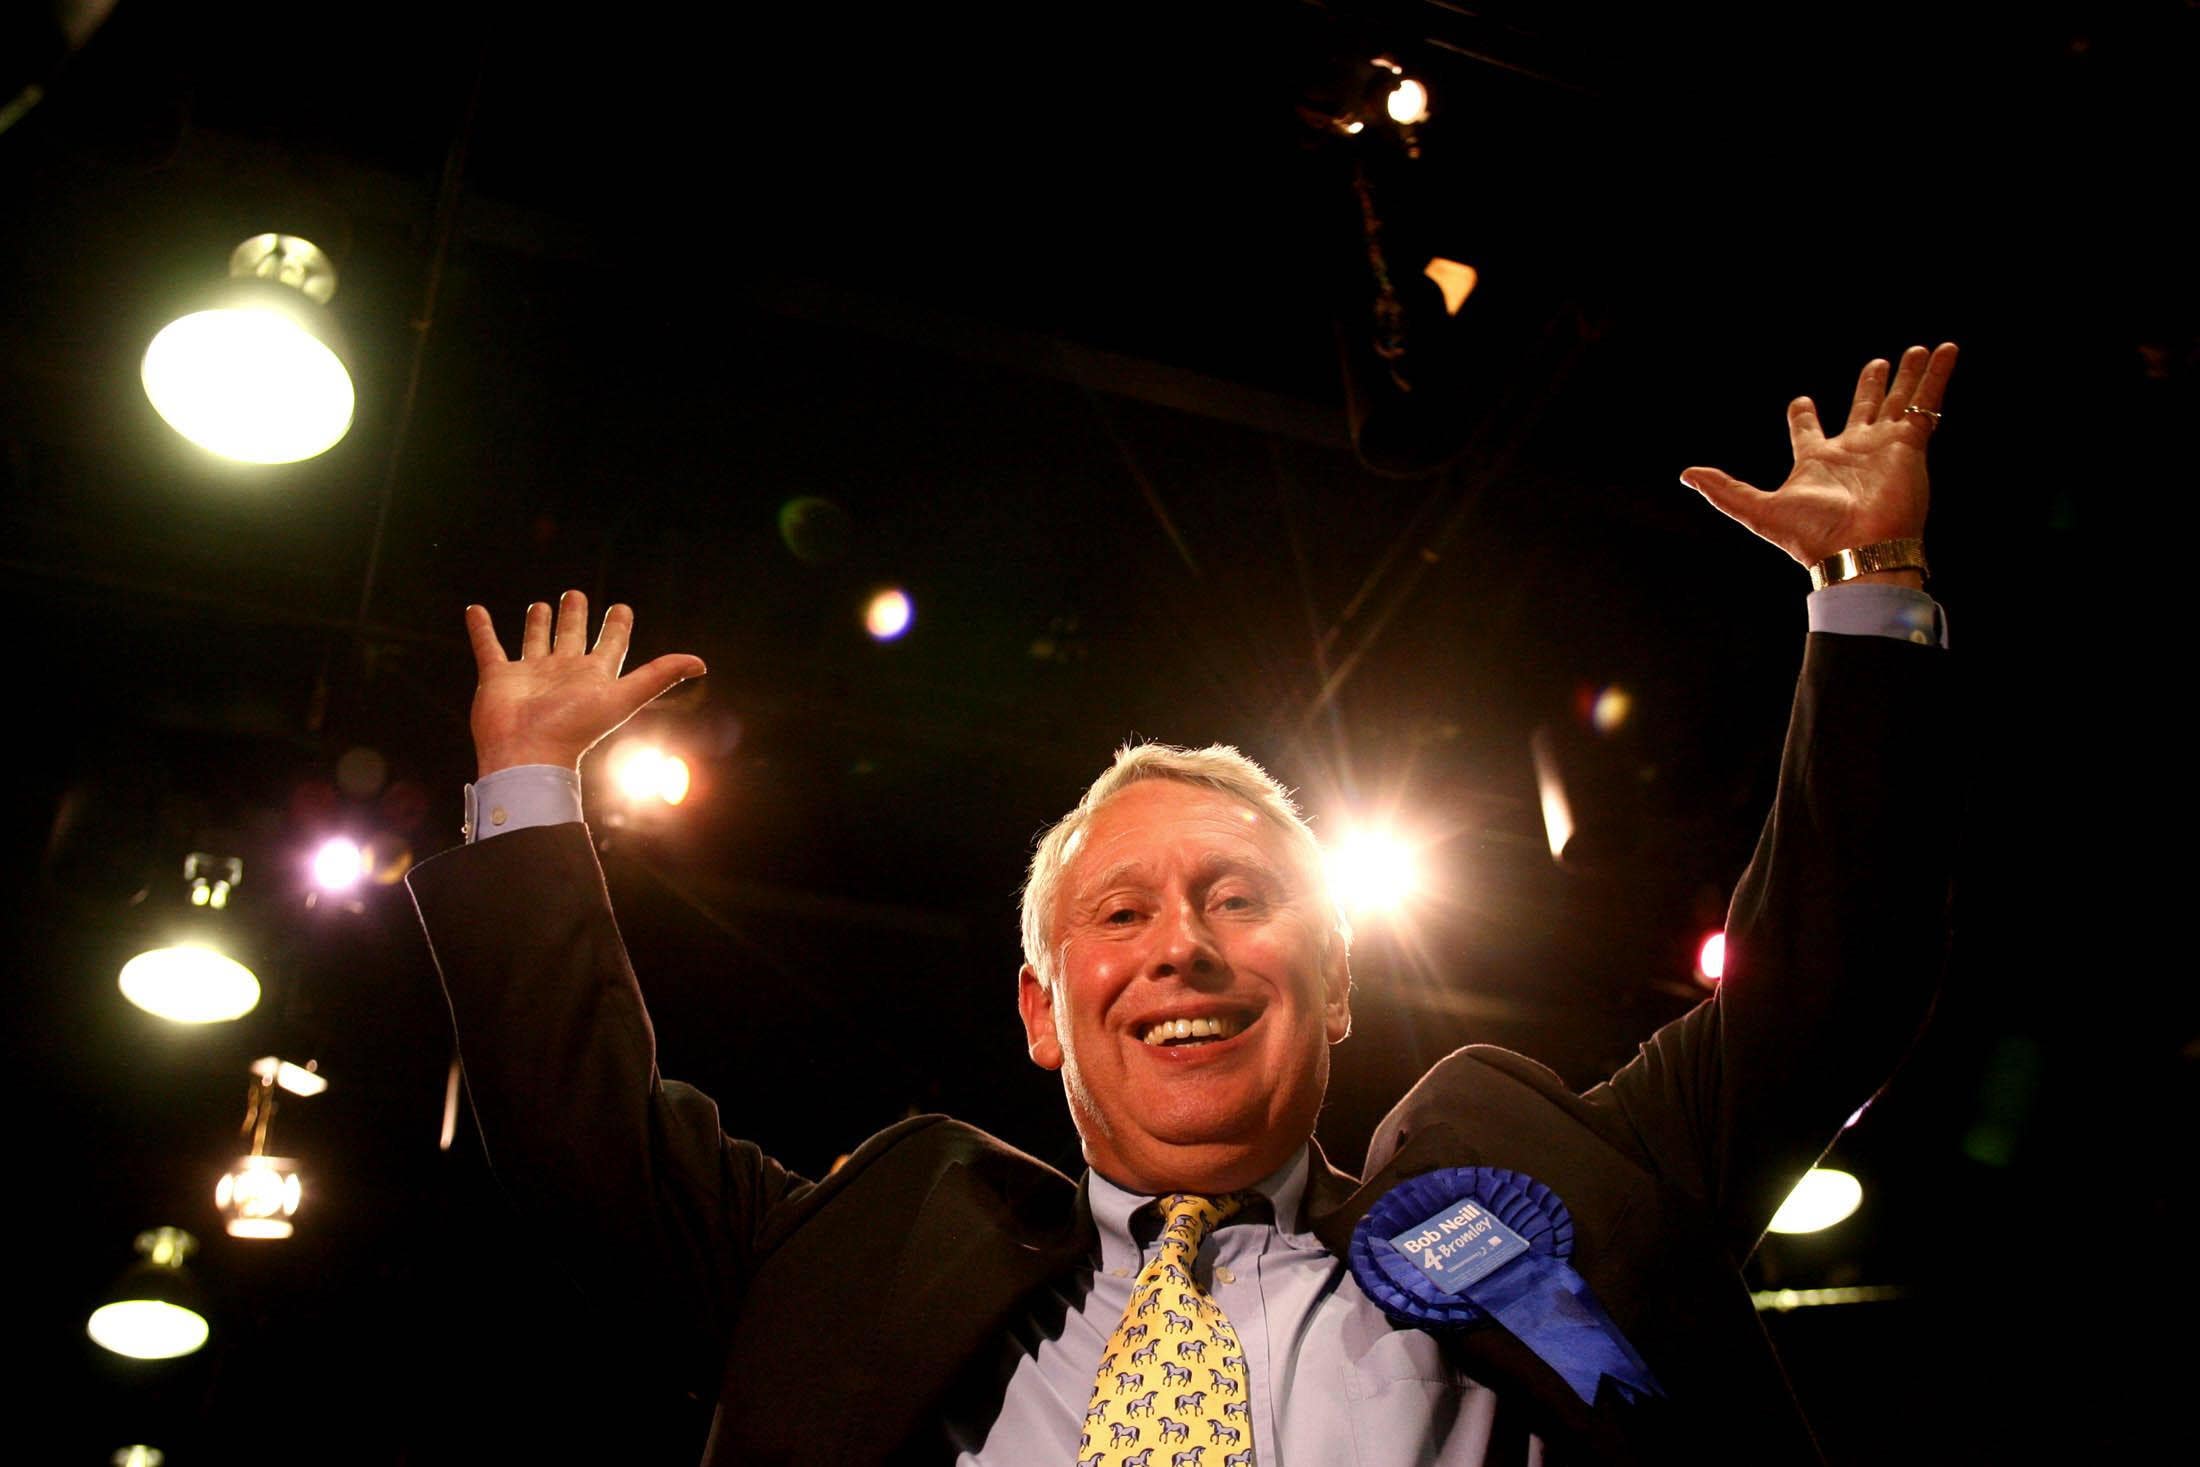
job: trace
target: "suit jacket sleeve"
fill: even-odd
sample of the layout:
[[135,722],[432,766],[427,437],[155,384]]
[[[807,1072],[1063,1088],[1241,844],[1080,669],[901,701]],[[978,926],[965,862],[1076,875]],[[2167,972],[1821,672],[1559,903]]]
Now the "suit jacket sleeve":
[[1835,1140],[1846,1118],[1884,1083],[1909,1047],[1930,1009],[1944,961],[1951,848],[1947,653],[1886,637],[1810,635],[1783,753],[1775,804],[1728,911],[1726,972],[1714,997],[1655,1034],[1633,1062],[1585,1097],[1658,1177],[1707,1205],[1736,1264],[1751,1253],[1786,1192]]
[[725,1138],[712,1100],[657,1073],[653,1035],[585,826],[575,823],[521,830],[446,853],[418,867],[408,881],[451,1007],[467,1089],[494,1171],[523,1214],[557,1229],[550,1246],[573,1266],[583,1287],[649,1327],[650,1337],[666,1346],[686,1385],[714,1387],[720,1353],[745,1286],[789,1211],[811,1188],[752,1144]]

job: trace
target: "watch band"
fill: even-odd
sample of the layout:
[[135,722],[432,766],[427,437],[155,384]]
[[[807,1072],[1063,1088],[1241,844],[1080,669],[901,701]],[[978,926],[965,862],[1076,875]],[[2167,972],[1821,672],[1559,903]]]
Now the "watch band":
[[1906,537],[1840,551],[1809,568],[1813,591],[1850,581],[1868,572],[1913,569],[1927,576],[1929,572],[1922,539],[1914,537]]

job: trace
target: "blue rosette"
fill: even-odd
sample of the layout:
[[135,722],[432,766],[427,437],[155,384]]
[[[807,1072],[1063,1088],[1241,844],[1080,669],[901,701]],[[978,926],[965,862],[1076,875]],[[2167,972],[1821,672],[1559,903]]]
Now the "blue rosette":
[[1494,1321],[1536,1353],[1588,1404],[1608,1381],[1625,1402],[1664,1394],[1646,1364],[1594,1298],[1585,1280],[1566,1262],[1573,1250],[1574,1226],[1564,1203],[1550,1188],[1523,1173],[1488,1166],[1424,1172],[1387,1191],[1355,1226],[1347,1261],[1363,1292],[1390,1318],[1410,1327],[1436,1331]]

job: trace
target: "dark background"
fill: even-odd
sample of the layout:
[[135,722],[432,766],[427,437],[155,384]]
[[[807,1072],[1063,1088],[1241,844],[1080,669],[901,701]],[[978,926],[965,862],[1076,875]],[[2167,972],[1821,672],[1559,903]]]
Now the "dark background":
[[[510,635],[525,602],[572,586],[638,607],[637,657],[691,649],[713,674],[638,722],[696,763],[695,798],[661,819],[595,826],[669,1074],[703,1085],[742,1132],[809,1173],[912,1109],[952,1111],[1068,1168],[1077,1158],[1055,1081],[1025,1063],[1013,1007],[1014,895],[1029,842],[1129,736],[1239,743],[1299,790],[1321,829],[1394,808],[1426,844],[1434,890],[1404,925],[1367,924],[1354,954],[1359,1006],[1319,1135],[1348,1166],[1405,1082],[1458,1043],[1506,1043],[1589,1084],[1698,994],[1689,968],[1762,819],[1803,626],[1803,574],[1674,482],[1691,462],[1778,482],[1786,399],[1811,392],[1835,419],[1863,360],[1946,338],[1965,347],[1935,452],[1934,568],[1961,664],[1966,818],[1950,988],[1913,1062],[1837,1147],[1867,1200],[1839,1229],[1765,1247],[1754,1286],[1891,1285],[1901,1298],[1767,1317],[1835,1461],[2106,1460],[2153,1440],[2185,1348],[2140,1343],[2138,1322],[2189,1308],[2194,1025],[2175,920],[2187,685],[2165,637],[2180,576],[2193,372],[2189,4],[1977,8],[1332,4],[699,12],[388,4],[319,17],[125,2],[19,11],[0,46],[14,122],[0,133],[0,562],[13,652],[5,1060],[19,1123],[15,1335],[29,1357],[9,1458],[92,1463],[139,1439],[172,1461],[692,1460],[707,1416],[639,1342],[608,1335],[559,1275],[560,1239],[506,1209],[468,1131],[439,1151],[448,1020],[402,887],[308,907],[303,860],[323,834],[379,832],[423,858],[456,840],[471,676],[458,613],[480,599]],[[360,406],[350,436],[319,460],[258,470],[213,462],[156,419],[135,379],[145,341],[246,235],[302,233],[335,257]],[[131,1009],[113,975],[176,906],[187,850],[244,857],[232,939],[267,987],[247,1020],[186,1031]],[[1369,177],[1394,258],[1469,260],[1483,281],[1457,322],[1414,316],[1418,444],[1369,471],[1398,404],[1345,389],[1373,334],[1353,168]],[[311,1191],[293,1241],[236,1243],[212,1212],[255,1054],[318,1059],[333,1088],[281,1110],[273,1149],[302,1158]],[[190,1228],[215,1334],[193,1359],[143,1366],[106,1356],[81,1329],[143,1227]],[[1382,126],[1347,143],[1303,115],[1378,51],[1426,78],[1435,101],[1415,158]],[[1609,859],[1573,874],[1544,849],[1527,749],[1551,727]],[[891,581],[915,598],[910,635],[874,645],[857,624],[865,594]],[[844,512],[840,550],[780,534],[781,506],[812,495]],[[1610,738],[1587,728],[1585,699],[1619,684],[1637,713]],[[379,750],[387,778],[341,789],[338,759]]]

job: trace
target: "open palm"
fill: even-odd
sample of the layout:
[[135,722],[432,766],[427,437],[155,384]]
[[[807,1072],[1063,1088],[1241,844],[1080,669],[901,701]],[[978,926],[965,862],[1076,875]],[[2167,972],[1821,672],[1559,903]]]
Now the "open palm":
[[1802,396],[1789,404],[1787,416],[1794,462],[1791,472],[1777,490],[1763,491],[1712,467],[1689,467],[1680,477],[1719,509],[1808,567],[1841,551],[1922,534],[1929,501],[1926,450],[1957,355],[1955,344],[1945,343],[1928,353],[1922,345],[1906,349],[1889,382],[1890,363],[1875,359],[1862,369],[1844,428],[1834,437],[1825,436],[1812,400]]
[[477,664],[478,682],[470,717],[481,775],[521,764],[554,764],[572,769],[590,748],[671,687],[707,671],[700,657],[669,653],[621,676],[633,628],[633,612],[623,604],[613,605],[605,615],[594,650],[587,648],[588,612],[586,597],[570,590],[559,600],[554,629],[551,606],[538,602],[527,608],[518,659],[507,658],[485,607],[468,606],[465,620]]

